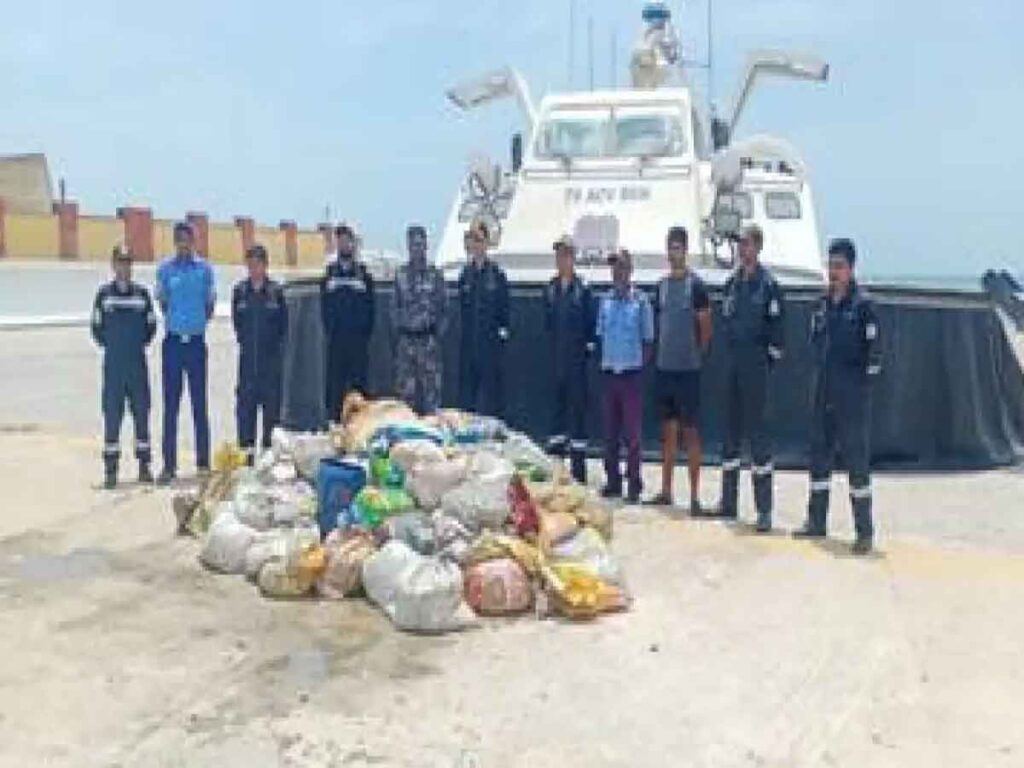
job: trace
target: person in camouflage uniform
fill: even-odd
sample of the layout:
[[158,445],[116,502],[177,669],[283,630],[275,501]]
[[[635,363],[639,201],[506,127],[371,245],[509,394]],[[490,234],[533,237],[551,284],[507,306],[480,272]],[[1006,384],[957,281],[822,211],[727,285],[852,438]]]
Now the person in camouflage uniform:
[[396,360],[396,388],[398,396],[420,414],[431,414],[440,407],[442,382],[442,350],[441,341],[446,325],[446,297],[444,277],[438,268],[427,263],[427,235],[423,226],[413,225],[407,229],[408,264],[398,270],[395,280],[394,298],[392,304],[392,326],[397,337]]

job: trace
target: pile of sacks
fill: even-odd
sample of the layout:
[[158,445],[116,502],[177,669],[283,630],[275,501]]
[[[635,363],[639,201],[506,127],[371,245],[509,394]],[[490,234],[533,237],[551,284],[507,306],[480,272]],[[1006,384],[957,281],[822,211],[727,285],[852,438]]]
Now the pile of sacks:
[[[346,399],[342,424],[327,434],[299,434],[276,430],[272,446],[252,468],[244,467],[239,452],[223,447],[215,458],[215,471],[198,494],[174,500],[180,531],[202,539],[199,560],[214,572],[246,575],[268,597],[345,599],[364,595],[383,610],[399,630],[438,633],[463,628],[481,616],[507,616],[532,612],[583,620],[627,608],[630,601],[622,572],[609,551],[613,522],[608,510],[527,438],[497,421],[450,410],[423,420],[393,401],[367,401],[354,394]],[[330,482],[341,477],[341,491]]]

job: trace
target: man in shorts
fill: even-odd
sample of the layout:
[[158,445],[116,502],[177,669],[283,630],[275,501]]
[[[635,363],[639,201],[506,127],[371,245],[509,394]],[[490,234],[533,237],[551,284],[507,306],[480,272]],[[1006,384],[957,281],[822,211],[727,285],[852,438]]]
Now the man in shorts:
[[709,297],[704,283],[687,265],[688,233],[684,226],[675,226],[668,231],[667,244],[670,273],[659,281],[655,298],[657,338],[656,351],[656,391],[657,405],[662,422],[662,485],[660,493],[650,499],[648,503],[659,506],[673,506],[673,478],[681,429],[688,462],[691,514],[701,514],[699,489],[702,449],[700,434],[700,415],[701,365],[711,340],[712,326]]

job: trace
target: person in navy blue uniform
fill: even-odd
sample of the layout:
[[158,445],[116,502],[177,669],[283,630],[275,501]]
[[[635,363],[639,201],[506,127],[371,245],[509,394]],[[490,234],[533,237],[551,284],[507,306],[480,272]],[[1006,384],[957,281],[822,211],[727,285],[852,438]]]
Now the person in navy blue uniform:
[[234,285],[231,304],[233,328],[239,347],[238,383],[236,390],[236,417],[238,442],[250,465],[254,462],[258,414],[262,411],[262,436],[260,447],[265,450],[270,447],[271,433],[280,420],[284,344],[287,331],[287,310],[283,286],[268,276],[268,253],[262,245],[255,244],[245,253],[248,277]]
[[325,393],[328,417],[335,422],[339,421],[344,397],[353,389],[366,395],[368,372],[368,348],[375,321],[374,282],[367,268],[356,256],[357,244],[355,233],[350,226],[343,224],[336,227],[337,254],[329,260],[321,287],[321,312],[327,350]]
[[465,410],[500,418],[504,416],[504,369],[505,347],[510,337],[509,326],[510,313],[508,281],[504,270],[486,255],[490,240],[488,228],[482,221],[475,221],[465,235],[465,246],[469,260],[462,270],[458,279],[461,326],[460,357],[460,406]]
[[127,400],[133,418],[135,439],[135,454],[139,464],[139,482],[152,482],[149,413],[151,404],[146,349],[155,335],[156,317],[148,289],[132,281],[132,257],[127,248],[119,245],[114,248],[112,256],[114,279],[99,288],[94,301],[91,323],[91,336],[103,350],[102,385],[102,406],[104,425],[103,457],[105,473],[105,487],[111,489],[116,487],[120,454],[120,431]]
[[737,518],[741,449],[745,437],[749,442],[752,462],[751,471],[757,517],[756,530],[763,534],[771,531],[773,506],[773,474],[772,447],[766,418],[771,370],[784,354],[784,297],[778,282],[770,271],[761,264],[759,259],[763,244],[763,232],[755,224],[743,230],[739,244],[740,265],[725,282],[722,312],[726,343],[725,437],[722,454],[722,483],[718,516],[731,519]]
[[203,474],[210,468],[210,433],[207,403],[207,367],[208,353],[205,338],[206,327],[213,315],[216,298],[216,287],[212,267],[195,251],[193,230],[188,222],[178,222],[174,228],[175,255],[163,259],[157,270],[156,297],[164,315],[166,331],[162,346],[163,422],[163,451],[164,467],[159,479],[162,484],[170,483],[177,474],[177,437],[178,419],[183,383],[187,380],[194,424],[197,469]]
[[586,483],[586,451],[587,447],[586,418],[588,407],[588,360],[596,348],[595,326],[596,320],[596,304],[590,286],[575,273],[576,248],[571,236],[565,235],[553,244],[557,273],[549,282],[544,292],[546,329],[549,337],[553,378],[553,405],[551,433],[547,445],[548,452],[556,456],[569,456],[572,476],[580,483]]
[[857,251],[849,239],[838,239],[829,245],[829,287],[812,316],[810,340],[814,357],[810,484],[807,522],[793,535],[803,538],[821,538],[825,536],[830,493],[830,483],[835,453],[839,449],[847,467],[856,536],[852,553],[862,555],[872,551],[874,537],[870,467],[871,381],[880,373],[882,360],[879,325],[872,300],[853,277]]

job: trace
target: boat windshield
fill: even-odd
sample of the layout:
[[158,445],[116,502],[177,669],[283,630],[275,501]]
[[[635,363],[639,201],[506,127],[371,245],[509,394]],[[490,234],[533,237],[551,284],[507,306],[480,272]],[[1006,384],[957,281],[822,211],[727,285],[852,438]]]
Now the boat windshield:
[[687,144],[682,121],[678,111],[663,108],[624,107],[620,108],[559,110],[550,112],[538,128],[535,146],[535,156],[542,159],[569,158],[677,157],[685,153]]

